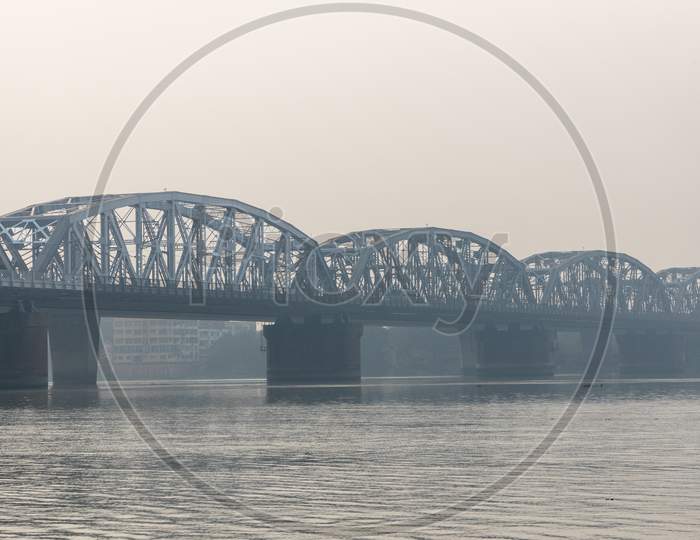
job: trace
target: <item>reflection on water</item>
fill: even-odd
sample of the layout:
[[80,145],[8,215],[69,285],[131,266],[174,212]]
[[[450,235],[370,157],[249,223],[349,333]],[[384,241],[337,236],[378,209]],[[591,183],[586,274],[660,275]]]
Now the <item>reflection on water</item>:
[[361,386],[272,386],[266,389],[266,397],[267,403],[274,404],[278,404],[291,403],[300,404],[339,403],[343,402],[358,403],[362,401],[362,390]]
[[[363,386],[265,388],[261,383],[222,382],[132,383],[126,390],[143,418],[163,443],[198,475],[247,504],[283,517],[323,525],[344,524],[357,525],[410,518],[439,509],[467,497],[511,468],[539,441],[566,406],[575,386],[563,381],[491,384],[436,379],[394,380],[368,379]],[[511,487],[473,511],[401,536],[415,538],[540,538],[545,536],[590,538],[695,537],[700,524],[700,431],[700,381],[601,381],[565,433],[535,467]],[[151,537],[287,538],[291,536],[210,502],[167,470],[136,436],[105,387],[95,391],[0,392],[0,537]]]
[[28,408],[42,410],[77,409],[100,406],[100,389],[52,389],[48,391],[39,389],[23,390],[7,390],[0,392],[0,409],[7,409],[11,410]]

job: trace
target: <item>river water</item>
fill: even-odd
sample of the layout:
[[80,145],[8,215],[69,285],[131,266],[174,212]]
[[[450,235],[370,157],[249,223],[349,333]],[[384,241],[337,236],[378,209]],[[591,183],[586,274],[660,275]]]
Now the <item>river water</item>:
[[[194,476],[246,506],[245,516],[225,502],[216,502],[164,465],[138,436],[105,386],[96,391],[0,392],[0,537],[75,538],[308,538],[360,536],[361,527],[410,520],[413,528],[399,528],[395,538],[482,538],[501,539],[560,538],[699,538],[700,530],[700,381],[624,381],[599,383],[552,448],[517,481],[470,510],[434,522],[429,514],[462,502],[516,465],[544,436],[565,408],[576,385],[564,382],[505,384],[481,384],[443,379],[371,380],[361,387],[267,388],[262,382],[226,381],[131,382],[125,389],[147,427]],[[269,513],[274,520],[259,519],[258,513]]]

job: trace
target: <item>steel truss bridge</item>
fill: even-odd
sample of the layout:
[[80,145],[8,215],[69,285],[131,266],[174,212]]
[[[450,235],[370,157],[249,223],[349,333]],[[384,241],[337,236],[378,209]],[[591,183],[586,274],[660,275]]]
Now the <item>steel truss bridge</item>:
[[0,216],[0,303],[8,305],[19,300],[34,300],[49,307],[64,307],[82,302],[86,290],[94,293],[103,312],[271,320],[283,313],[343,312],[360,321],[432,322],[436,315],[453,319],[467,306],[475,306],[487,316],[517,320],[598,321],[607,295],[615,289],[617,317],[620,324],[670,324],[696,327],[700,319],[700,268],[672,268],[656,273],[642,262],[626,254],[601,251],[546,252],[518,260],[504,248],[472,232],[431,227],[357,231],[319,243],[289,223],[265,211],[236,200],[172,192],[73,197],[32,205]]

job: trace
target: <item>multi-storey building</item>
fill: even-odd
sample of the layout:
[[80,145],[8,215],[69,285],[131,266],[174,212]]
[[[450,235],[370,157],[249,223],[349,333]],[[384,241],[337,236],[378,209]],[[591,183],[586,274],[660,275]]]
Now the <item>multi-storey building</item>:
[[217,340],[223,335],[232,332],[232,325],[228,322],[157,319],[123,319],[115,318],[103,320],[102,327],[105,351],[109,356],[118,376],[126,378],[177,377],[196,376],[201,370],[203,353]]

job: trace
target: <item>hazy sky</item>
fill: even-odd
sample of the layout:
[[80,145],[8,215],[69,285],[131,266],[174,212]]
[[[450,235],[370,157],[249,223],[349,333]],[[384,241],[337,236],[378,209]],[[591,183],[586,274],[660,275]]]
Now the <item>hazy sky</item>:
[[[466,41],[417,23],[380,16],[336,14],[282,23],[239,39],[210,56],[174,84],[148,114],[126,146],[107,192],[178,190],[236,198],[266,209],[281,206],[285,218],[312,235],[375,227],[434,225],[470,230],[486,236],[506,231],[511,239],[506,247],[519,257],[549,249],[588,249],[604,247],[599,211],[584,167],[561,125],[535,93],[503,65]],[[647,262],[653,268],[700,264],[699,172],[698,129],[700,122],[700,5],[694,2],[476,2],[398,1],[394,4],[426,11],[471,29],[511,53],[549,88],[580,128],[600,168],[614,213],[619,248]],[[212,38],[246,21],[302,2],[61,2],[3,3],[0,21],[2,80],[0,87],[0,171],[3,213],[36,201],[92,192],[104,158],[127,117],[153,85],[179,61]]]

